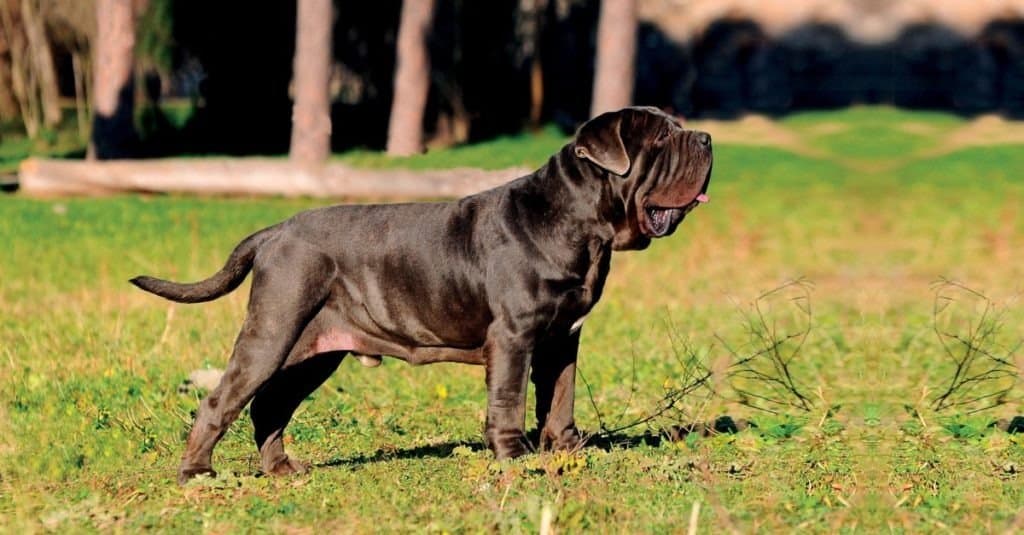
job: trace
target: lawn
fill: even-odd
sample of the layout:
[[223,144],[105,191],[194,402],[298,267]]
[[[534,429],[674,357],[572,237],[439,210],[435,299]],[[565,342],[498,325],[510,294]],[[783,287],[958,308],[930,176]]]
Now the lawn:
[[[0,526],[6,531],[313,531],[538,532],[545,517],[561,532],[685,532],[696,503],[701,531],[1011,531],[1022,528],[1024,440],[989,423],[1022,414],[1020,387],[1008,389],[995,409],[968,403],[938,410],[937,400],[957,375],[950,355],[962,355],[966,339],[977,358],[966,377],[1017,364],[1012,348],[1024,335],[1024,307],[1019,301],[1024,275],[1024,141],[1018,124],[876,108],[801,114],[775,122],[697,123],[717,139],[710,203],[695,211],[674,235],[643,251],[616,255],[604,297],[583,328],[577,419],[594,444],[573,454],[542,454],[496,463],[481,442],[485,395],[482,369],[451,364],[413,368],[392,360],[373,370],[350,360],[300,408],[285,438],[292,454],[317,466],[305,477],[262,478],[246,414],[232,427],[214,455],[220,477],[177,486],[174,473],[200,392],[181,385],[192,370],[223,366],[244,312],[247,286],[211,304],[175,305],[134,289],[126,281],[140,272],[182,280],[203,278],[219,268],[235,243],[250,232],[324,201],[122,196],[97,200],[0,197],[0,366]],[[344,154],[339,159],[366,166],[537,165],[565,139],[547,131],[395,162],[371,153]],[[780,354],[799,397],[735,373],[749,356],[751,369],[780,377],[762,350],[766,339]],[[679,434],[678,427],[726,416],[754,424],[736,432]],[[636,426],[693,381],[695,365],[713,370],[707,383],[660,415]],[[1004,376],[946,398],[955,402],[1010,388]]]

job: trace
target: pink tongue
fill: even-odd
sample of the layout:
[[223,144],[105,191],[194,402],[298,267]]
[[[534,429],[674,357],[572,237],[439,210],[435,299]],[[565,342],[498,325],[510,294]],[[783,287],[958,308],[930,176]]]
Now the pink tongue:
[[708,203],[710,200],[709,196],[704,193],[700,193],[696,198],[699,204],[700,203]]

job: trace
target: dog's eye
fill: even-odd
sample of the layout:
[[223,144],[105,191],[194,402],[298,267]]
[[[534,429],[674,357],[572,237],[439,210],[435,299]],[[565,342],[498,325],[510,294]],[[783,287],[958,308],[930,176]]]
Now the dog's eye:
[[664,145],[668,141],[671,136],[671,131],[662,131],[656,138],[653,145],[660,147]]

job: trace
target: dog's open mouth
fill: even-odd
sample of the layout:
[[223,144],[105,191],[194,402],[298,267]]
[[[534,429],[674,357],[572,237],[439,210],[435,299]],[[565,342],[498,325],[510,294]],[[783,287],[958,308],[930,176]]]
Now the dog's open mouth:
[[662,237],[669,233],[685,216],[690,211],[697,205],[709,202],[709,197],[704,193],[700,193],[693,201],[681,207],[662,207],[651,205],[645,205],[645,219],[647,230],[650,236],[655,237]]

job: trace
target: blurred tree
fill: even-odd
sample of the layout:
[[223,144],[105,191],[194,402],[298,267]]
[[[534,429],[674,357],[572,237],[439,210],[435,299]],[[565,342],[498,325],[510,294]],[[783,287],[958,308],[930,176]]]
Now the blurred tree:
[[[6,31],[0,31],[0,124],[11,122],[19,118],[19,111],[17,102],[13,90],[13,82],[11,78],[11,64],[9,59],[10,49],[7,39]],[[5,27],[0,22],[0,30]]]
[[58,84],[51,49],[44,26],[44,15],[39,11],[43,5],[40,0],[21,0],[21,14],[31,59],[31,64],[37,78],[44,125],[51,128],[57,126],[61,121],[62,116],[60,106]]
[[103,159],[130,157],[135,148],[137,138],[133,124],[134,101],[134,82],[133,78],[136,14],[132,0],[96,0],[96,12],[97,30],[94,48],[93,128],[88,153],[88,158]]
[[0,26],[3,30],[3,38],[8,54],[4,63],[9,69],[5,76],[9,76],[11,93],[16,104],[25,129],[30,138],[37,138],[41,127],[55,127],[60,123],[61,117],[57,79],[50,46],[44,26],[39,0],[3,0],[0,4]]
[[598,25],[596,63],[591,106],[591,116],[630,105],[632,101],[634,85],[637,30],[637,15],[636,0],[602,0]]
[[176,53],[174,40],[175,20],[172,0],[137,0],[139,17],[137,22],[135,56],[137,74],[136,79],[136,99],[135,124],[140,143],[139,150],[141,156],[162,156],[180,149],[176,129],[161,106],[162,98],[170,93],[175,69],[181,62]]
[[0,7],[0,18],[9,52],[11,87],[25,131],[30,138],[34,139],[38,136],[42,121],[37,88],[37,78],[34,74],[29,56],[27,36],[24,31],[23,22],[20,15],[20,6],[17,0],[2,0]]
[[162,88],[166,89],[169,84],[169,79],[175,68],[175,44],[174,40],[175,24],[173,8],[173,0],[143,0],[139,14],[136,33],[137,39],[135,50],[137,67],[146,75],[154,75],[159,76]]
[[293,78],[294,88],[294,103],[290,155],[293,161],[305,165],[317,164],[325,161],[330,153],[331,122],[330,113],[330,77],[332,66],[332,32],[334,20],[332,0],[298,0]]
[[530,125],[536,129],[540,124],[544,101],[544,85],[541,47],[543,30],[544,16],[548,8],[548,0],[520,0],[519,7],[517,14],[516,37],[519,44],[519,61],[528,65],[530,80],[530,108],[529,117]]
[[[96,11],[95,0],[46,0],[46,8],[45,15],[47,32],[55,51],[63,51],[70,63],[71,79],[75,101],[76,114],[80,137],[84,139],[88,138],[91,119],[89,102],[92,89],[91,51],[93,38],[96,32]],[[64,75],[58,68],[59,80]],[[67,66],[65,62],[65,74]]]
[[427,50],[426,40],[430,27],[434,6],[434,0],[405,0],[402,4],[398,35],[393,97],[388,129],[387,154],[394,156],[401,156],[421,153],[423,149],[423,119],[430,83],[430,60]]

